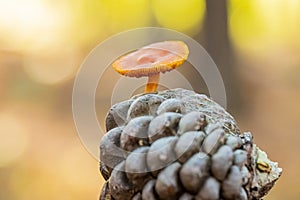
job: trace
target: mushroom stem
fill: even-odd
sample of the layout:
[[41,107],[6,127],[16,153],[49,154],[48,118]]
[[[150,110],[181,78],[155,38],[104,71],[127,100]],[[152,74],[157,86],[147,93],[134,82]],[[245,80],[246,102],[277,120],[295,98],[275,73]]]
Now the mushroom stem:
[[157,88],[160,77],[160,73],[156,73],[156,74],[149,75],[148,77],[148,81],[144,92],[147,93],[155,92]]

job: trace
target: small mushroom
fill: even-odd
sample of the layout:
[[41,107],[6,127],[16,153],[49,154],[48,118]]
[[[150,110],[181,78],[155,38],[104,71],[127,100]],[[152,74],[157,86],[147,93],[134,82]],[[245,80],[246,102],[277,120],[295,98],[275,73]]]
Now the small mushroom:
[[112,66],[117,72],[123,75],[131,77],[137,77],[148,76],[148,82],[145,89],[145,93],[155,92],[157,88],[160,76],[160,72],[164,73],[170,71],[174,69],[180,65],[187,59],[189,52],[188,48],[186,44],[180,41],[165,41],[151,44],[144,47],[121,57],[114,62]]

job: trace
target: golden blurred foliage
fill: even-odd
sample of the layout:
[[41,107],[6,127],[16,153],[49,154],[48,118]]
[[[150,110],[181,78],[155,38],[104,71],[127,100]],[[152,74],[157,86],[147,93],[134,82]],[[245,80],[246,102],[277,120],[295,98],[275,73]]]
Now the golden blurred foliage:
[[156,19],[161,26],[183,32],[190,35],[194,35],[200,31],[202,24],[205,12],[205,1],[201,0],[191,0],[187,1],[175,0],[152,0],[152,6]]
[[266,0],[262,1],[258,0],[247,1],[239,0],[231,0],[229,8],[230,10],[230,25],[229,23],[231,38],[235,45],[240,49],[248,51],[251,50],[252,53],[260,54],[264,51],[269,50],[277,45],[285,45],[287,44],[300,46],[299,33],[300,35],[300,1],[294,0],[288,0],[284,1],[278,0]]

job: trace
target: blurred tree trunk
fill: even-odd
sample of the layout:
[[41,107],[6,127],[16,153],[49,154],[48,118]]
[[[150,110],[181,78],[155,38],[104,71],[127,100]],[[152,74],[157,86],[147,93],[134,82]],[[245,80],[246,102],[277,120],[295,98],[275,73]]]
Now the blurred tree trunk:
[[205,18],[203,31],[197,37],[197,39],[203,41],[204,46],[218,67],[222,75],[226,88],[228,108],[232,111],[237,112],[239,107],[241,106],[241,101],[239,89],[239,83],[236,69],[234,65],[234,61],[233,54],[230,42],[228,35],[228,15],[227,10],[228,0],[206,0],[206,14]]

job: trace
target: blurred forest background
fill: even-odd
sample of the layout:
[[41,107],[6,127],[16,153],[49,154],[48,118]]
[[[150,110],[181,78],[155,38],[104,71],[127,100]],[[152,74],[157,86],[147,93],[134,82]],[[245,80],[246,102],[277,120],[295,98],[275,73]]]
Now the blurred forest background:
[[[287,199],[295,200],[300,198],[300,157],[299,132],[298,128],[300,117],[300,0],[294,0],[185,0],[18,0],[0,0],[0,199],[6,200],[59,199],[69,200],[80,199],[97,199],[103,182],[98,169],[98,163],[83,147],[78,137],[72,117],[71,100],[73,83],[76,73],[87,54],[100,42],[112,35],[128,29],[149,26],[166,27],[182,32],[196,39],[205,47],[217,64],[224,78],[229,100],[229,111],[234,115],[243,131],[252,131],[256,144],[266,151],[271,159],[278,161],[283,170],[283,175],[266,199],[272,200]],[[195,82],[192,72],[185,71],[185,75],[191,82]],[[109,97],[103,97],[97,103],[109,104]],[[112,79],[118,78],[118,74],[113,74]]]

